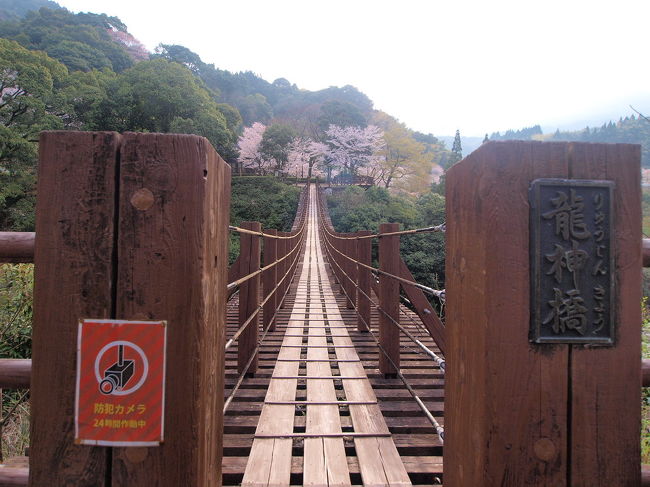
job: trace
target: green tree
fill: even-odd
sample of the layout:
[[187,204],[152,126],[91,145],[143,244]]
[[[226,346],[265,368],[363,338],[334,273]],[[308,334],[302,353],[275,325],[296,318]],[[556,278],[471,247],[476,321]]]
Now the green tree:
[[57,61],[48,57],[45,53],[29,51],[15,42],[5,39],[0,40],[0,229],[33,230],[34,224],[33,209],[34,205],[38,132],[42,130],[64,128],[63,120],[55,115],[61,108],[61,98],[57,96],[57,90],[62,87],[68,75],[66,67]]
[[116,29],[126,31],[126,27],[118,18],[88,13],[74,14],[64,9],[52,9],[43,7],[36,11],[30,11],[20,21],[0,23],[0,37],[16,40],[26,48],[42,50],[65,64],[72,70],[80,69],[85,70],[108,67],[119,73],[134,63],[125,46],[113,40],[109,33]]
[[260,153],[266,159],[275,161],[275,170],[282,171],[287,163],[290,150],[290,145],[296,135],[294,131],[290,126],[282,124],[274,124],[266,128],[260,146]]
[[367,127],[367,120],[358,107],[350,103],[336,100],[333,100],[323,103],[320,108],[320,114],[317,120],[318,127],[323,134],[331,125],[336,125],[342,127],[354,126]]
[[[105,130],[126,131],[173,132],[197,134],[208,138],[222,156],[231,163],[236,154],[234,147],[237,135],[229,128],[227,119],[224,115],[225,108],[219,106],[200,79],[194,76],[188,68],[162,58],[141,62],[119,75],[107,85],[107,97],[98,105],[93,123],[95,127]],[[238,125],[238,118],[232,113],[227,113],[231,123]]]
[[451,153],[448,159],[446,164],[446,168],[450,167],[462,159],[462,151],[461,138],[459,130],[457,130],[455,136],[452,146]]

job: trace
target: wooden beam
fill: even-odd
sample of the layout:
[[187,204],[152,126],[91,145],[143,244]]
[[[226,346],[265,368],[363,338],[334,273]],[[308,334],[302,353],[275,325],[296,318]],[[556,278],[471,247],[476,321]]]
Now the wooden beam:
[[[373,278],[369,269],[357,264],[357,280],[358,290],[356,294],[357,312],[357,327],[358,331],[367,331],[367,327],[371,327],[371,304],[370,300],[371,292],[371,282]],[[372,239],[360,239],[356,240],[357,260],[362,264],[369,266],[371,265]],[[361,231],[356,234],[362,236],[370,235],[371,231]]]
[[31,359],[0,359],[0,389],[12,389],[29,388],[31,379],[32,361]]
[[[544,486],[594,485],[640,485],[640,391],[634,384],[641,384],[640,349],[640,273],[641,261],[639,145],[523,142],[488,142],[447,172],[447,264],[447,361],[445,412],[445,484],[451,487],[489,484]],[[527,195],[532,181],[539,178],[612,180],[614,184],[615,275],[617,288],[615,297],[617,334],[614,346],[601,347],[566,344],[536,344],[529,342],[530,302],[530,208]]]
[[0,487],[23,487],[28,485],[29,468],[19,467],[0,467]]
[[[260,274],[240,284],[239,305],[239,326],[241,327],[254,316],[238,339],[238,373],[243,373],[244,369],[257,345],[259,332],[259,306]],[[260,269],[260,236],[243,233],[240,236],[240,246],[241,270],[243,277]],[[261,233],[261,224],[257,222],[250,222],[244,221],[239,224],[244,229]],[[258,357],[255,356],[248,369],[248,374],[254,374],[257,370]]]
[[[414,311],[420,318],[439,348],[444,356],[446,346],[446,334],[444,325],[424,294],[420,289],[413,286],[402,284],[401,287],[414,307]],[[399,276],[410,281],[415,280],[402,258],[400,258],[400,272]]]
[[[262,277],[263,291],[265,298],[271,293],[274,293],[266,302],[263,307],[263,323],[262,328],[271,331],[275,331],[276,320],[273,318],[279,297],[279,291],[276,287],[278,282],[278,265],[276,265],[264,272]],[[271,237],[264,237],[263,243],[264,247],[264,265],[265,267],[275,262],[277,258],[278,239],[272,237],[277,235],[277,230],[271,229],[264,230]]]
[[[379,313],[379,341],[386,353],[380,354],[379,365],[380,372],[384,374],[394,374],[398,372],[400,361],[400,331],[393,321],[399,322],[399,282],[381,274],[379,285],[379,305],[381,309]],[[387,273],[395,275],[399,275],[400,245],[399,236],[379,237],[379,269]],[[399,224],[395,223],[380,224],[379,233],[390,233],[399,231]]]
[[0,232],[0,263],[32,263],[34,258],[35,238],[35,232]]

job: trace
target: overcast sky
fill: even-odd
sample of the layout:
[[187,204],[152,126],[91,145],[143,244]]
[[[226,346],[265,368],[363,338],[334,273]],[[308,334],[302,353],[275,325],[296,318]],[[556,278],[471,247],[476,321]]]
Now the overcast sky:
[[281,76],[309,91],[351,84],[369,96],[377,108],[386,111],[414,129],[436,135],[452,135],[457,128],[466,136],[520,128],[540,123],[546,130],[597,124],[632,113],[629,104],[650,115],[650,62],[648,55],[650,0],[547,0],[543,1],[515,0],[227,0],[200,1],[96,0],[58,0],[59,4],[74,12],[87,11],[118,16],[128,27],[130,32],[151,50],[159,43],[184,45],[217,67],[234,71],[251,70],[270,82]]

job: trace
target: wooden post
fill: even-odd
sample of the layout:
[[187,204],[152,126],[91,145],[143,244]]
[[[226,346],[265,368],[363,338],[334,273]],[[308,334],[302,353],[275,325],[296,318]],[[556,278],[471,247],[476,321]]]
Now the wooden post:
[[[278,292],[276,288],[278,280],[278,265],[276,265],[263,273],[263,293],[265,297],[272,293],[274,293],[263,306],[263,329],[269,328],[271,332],[275,330],[275,321],[273,317],[277,308]],[[264,237],[264,265],[265,267],[275,262],[277,258],[277,247],[278,239],[270,237]],[[277,230],[269,229],[264,232],[269,235],[277,235]]]
[[[355,309],[356,287],[356,264],[352,261],[356,260],[356,240],[345,240],[345,254],[353,260],[344,259],[346,262],[346,272],[349,278],[346,278],[347,292],[346,305],[348,309]],[[347,234],[348,237],[354,236],[354,234]]]
[[[258,275],[240,284],[239,309],[239,326],[241,327],[251,316],[255,316],[252,321],[238,339],[238,372],[242,373],[253,352],[257,345],[259,333],[259,302],[260,276]],[[260,237],[243,233],[240,236],[240,254],[243,258],[240,263],[243,277],[260,269]],[[240,226],[244,229],[261,232],[261,224],[257,222],[241,222]],[[253,374],[257,371],[258,357],[256,356],[253,360],[248,370],[248,374]]]
[[[30,485],[157,486],[197,485],[220,485],[223,416],[225,320],[225,300],[230,192],[230,169],[204,138],[187,135],[46,132],[41,135],[35,259],[36,267],[31,392]],[[78,320],[82,318],[163,319],[168,323],[165,414],[165,441],[161,446],[149,448],[106,448],[74,445],[74,406]]]
[[[488,142],[447,172],[447,283],[447,366],[445,408],[445,486],[458,487],[470,485],[537,486],[599,486],[640,484],[640,364],[640,277],[641,259],[639,146],[624,145],[524,142]],[[611,297],[615,312],[616,339],[613,346],[588,346],[577,344],[536,344],[529,342],[531,302],[529,186],[537,178],[608,180],[615,183],[613,213],[616,293]],[[585,208],[596,203],[584,200]]]
[[117,317],[129,319],[164,319],[168,320],[165,419],[165,443],[158,448],[116,448],[113,452],[112,486],[137,486],[220,485],[222,444],[226,289],[227,280],[230,194],[230,167],[219,156],[205,138],[189,135],[125,134],[121,154],[118,242]]
[[[397,368],[392,365],[382,352],[379,356],[379,371],[384,374],[395,374],[400,364],[400,331],[393,321],[399,322],[399,282],[393,279],[380,274],[379,291],[379,304],[383,312],[379,311],[379,340],[382,346]],[[399,275],[400,265],[399,242],[399,236],[380,237],[379,236],[379,269],[393,275]],[[399,224],[395,223],[380,224],[379,234],[399,231]]]
[[[369,298],[371,295],[371,282],[372,276],[370,270],[358,264],[357,269],[357,280],[358,288],[356,301],[358,314],[357,327],[358,331],[367,331],[366,326],[371,327],[371,305]],[[357,260],[362,264],[370,266],[371,264],[372,238],[364,238],[356,241],[356,250]],[[373,232],[367,231],[359,231],[356,236],[367,236]]]
[[[278,273],[278,281],[282,280],[277,292],[279,293],[277,298],[281,303],[281,307],[283,310],[286,306],[284,298],[286,287],[287,287],[288,277],[283,280],[288,269],[288,263],[286,258],[279,264]],[[288,247],[287,243],[287,239],[278,239],[278,246],[277,250],[278,254],[278,259],[284,258],[287,254]],[[282,232],[278,231],[278,236],[285,236],[287,232]]]
[[110,474],[107,470],[107,448],[74,445],[74,411],[78,320],[85,317],[100,318],[114,318],[114,294],[116,257],[116,177],[120,137],[117,133],[46,132],[41,135],[39,147],[40,154],[36,214],[34,309],[32,340],[33,367],[30,392],[31,414],[30,457],[30,486],[37,487],[48,485],[86,485],[105,486]]

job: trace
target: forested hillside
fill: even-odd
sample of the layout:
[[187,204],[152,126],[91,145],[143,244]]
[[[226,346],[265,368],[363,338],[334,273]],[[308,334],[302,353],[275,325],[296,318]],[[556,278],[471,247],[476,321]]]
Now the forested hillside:
[[93,13],[74,14],[46,0],[0,0],[0,56],[0,230],[33,230],[38,133],[43,130],[99,130],[190,133],[207,137],[225,160],[234,166],[236,173],[249,172],[303,176],[318,174],[329,177],[340,172],[370,176],[380,185],[412,193],[424,192],[429,186],[433,169],[449,153],[434,135],[414,132],[390,115],[373,109],[373,102],[353,86],[333,87],[314,92],[301,89],[282,78],[271,83],[250,72],[232,73],[204,62],[197,54],[180,45],[161,45],[152,53],[147,52],[119,18]]
[[[442,224],[445,219],[445,197],[429,191],[417,197],[397,195],[392,195],[383,188],[373,187],[365,191],[358,187],[351,186],[342,191],[334,192],[327,200],[332,222],[338,232],[354,232],[362,230],[378,231],[381,223],[393,222],[400,223],[402,229],[412,229]],[[400,236],[400,252],[417,282],[438,289],[443,289],[445,280],[444,233],[423,233]],[[373,252],[373,259],[377,258],[376,247]]]

